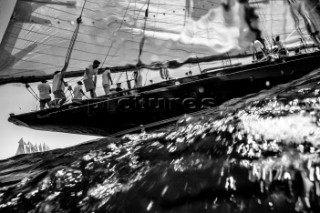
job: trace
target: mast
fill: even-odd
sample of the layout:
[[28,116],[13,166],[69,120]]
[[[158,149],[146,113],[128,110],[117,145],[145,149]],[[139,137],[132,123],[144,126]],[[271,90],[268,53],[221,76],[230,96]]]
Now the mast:
[[146,26],[148,18],[149,10],[150,0],[148,0],[147,9],[145,11],[145,18],[143,30],[143,36],[140,42],[139,49],[138,61],[137,65],[138,69],[142,63],[141,60],[142,51],[143,49],[146,37],[145,34]]

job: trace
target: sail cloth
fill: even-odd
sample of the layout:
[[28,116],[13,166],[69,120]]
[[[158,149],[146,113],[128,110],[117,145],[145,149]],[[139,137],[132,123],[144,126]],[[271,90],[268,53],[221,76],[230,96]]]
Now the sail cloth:
[[[259,27],[263,33],[262,37],[263,37],[268,44],[272,44],[273,38],[279,35],[286,47],[291,47],[300,45],[299,42],[301,43],[301,38],[305,45],[314,42],[310,36],[310,34],[314,33],[319,27],[318,15],[314,7],[312,2],[316,1],[302,0],[296,0],[274,1],[270,0],[265,2],[264,4],[256,4],[257,12],[260,18]],[[315,27],[309,31],[308,30],[311,25]],[[253,3],[255,1],[250,1]]]
[[19,145],[16,152],[16,155],[32,153],[38,152],[49,151],[50,149],[50,148],[47,144],[43,143],[38,145],[34,144],[33,144],[30,142],[28,142],[28,143],[23,140],[23,138],[21,138],[18,143]]
[[0,44],[4,35],[9,22],[14,9],[16,4],[17,0],[2,0],[0,6]]
[[[104,0],[87,0],[82,15],[82,21],[69,63],[68,71],[84,70],[93,60],[103,61],[102,66],[122,66],[130,64],[137,65],[141,39],[144,38],[144,43],[140,58],[142,63],[149,64],[156,62],[165,62],[173,60],[184,61],[191,57],[198,58],[222,54],[227,52],[231,54],[247,50],[250,43],[258,37],[264,38],[271,44],[272,36],[283,35],[284,45],[299,45],[299,36],[287,0],[277,0],[263,1],[259,0],[241,1],[247,3],[240,3],[236,0]],[[62,69],[70,41],[76,26],[76,20],[81,12],[85,0],[48,0],[44,1],[26,0],[19,0],[17,4],[4,37],[0,46],[0,80],[5,78],[51,75],[54,71]],[[308,12],[317,13],[307,1],[301,2]],[[259,24],[255,19],[251,7],[255,8],[255,13],[259,18]],[[307,33],[304,26],[300,26],[302,34],[307,37]],[[303,19],[298,15],[298,19],[303,23]],[[148,6],[148,18],[145,14]],[[317,17],[306,14],[313,19]]]
[[23,140],[23,138],[21,138],[18,143],[19,143],[19,145],[16,152],[16,155],[23,154],[27,153],[27,151],[25,147],[26,144],[25,143]]

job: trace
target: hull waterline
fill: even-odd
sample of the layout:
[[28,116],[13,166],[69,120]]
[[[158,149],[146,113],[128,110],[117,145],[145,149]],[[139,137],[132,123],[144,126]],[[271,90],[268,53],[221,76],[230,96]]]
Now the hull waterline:
[[213,107],[233,98],[239,97],[266,89],[279,84],[289,82],[302,76],[320,67],[320,52],[312,53],[288,57],[286,61],[264,62],[228,68],[218,72],[201,74],[183,78],[181,79],[168,81],[135,90],[124,92],[122,96],[118,97],[114,95],[102,97],[97,99],[85,100],[78,106],[67,104],[58,109],[56,108],[49,109],[17,115],[10,115],[9,121],[18,125],[40,130],[63,132],[68,133],[107,136],[116,134],[120,132],[131,132],[123,130],[132,129],[132,132],[138,131],[140,125],[146,125],[155,123],[149,127],[159,127],[173,122],[180,116],[184,114],[195,113],[208,108]]

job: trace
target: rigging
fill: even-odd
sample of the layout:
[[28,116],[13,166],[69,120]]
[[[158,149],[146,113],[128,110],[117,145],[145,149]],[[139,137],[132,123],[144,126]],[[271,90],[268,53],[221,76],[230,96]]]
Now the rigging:
[[88,0],[85,0],[85,1],[82,8],[80,15],[77,19],[77,26],[73,34],[71,41],[69,45],[68,51],[65,58],[65,62],[64,66],[61,71],[62,78],[64,76],[64,72],[65,72],[69,64],[70,59],[73,48],[79,31],[80,25],[82,21],[82,14],[84,10],[85,5],[87,1]]

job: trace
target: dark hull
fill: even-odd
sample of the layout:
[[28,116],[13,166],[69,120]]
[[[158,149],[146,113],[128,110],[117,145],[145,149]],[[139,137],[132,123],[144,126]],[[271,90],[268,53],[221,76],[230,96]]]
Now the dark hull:
[[119,97],[115,95],[92,100],[83,101],[80,106],[74,106],[68,104],[58,109],[50,109],[18,115],[11,115],[9,119],[10,122],[35,129],[71,133],[108,136],[127,129],[138,127],[142,124],[148,124],[161,121],[162,120],[174,118],[187,113],[191,113],[206,109],[220,104],[232,98],[239,97],[265,89],[278,84],[285,83],[298,78],[320,67],[320,52],[315,52],[296,56],[288,57],[285,62],[279,61],[271,63],[265,62],[229,68],[218,72],[202,74],[183,78],[178,80],[180,84],[176,85],[174,80],[164,82],[133,90]]

